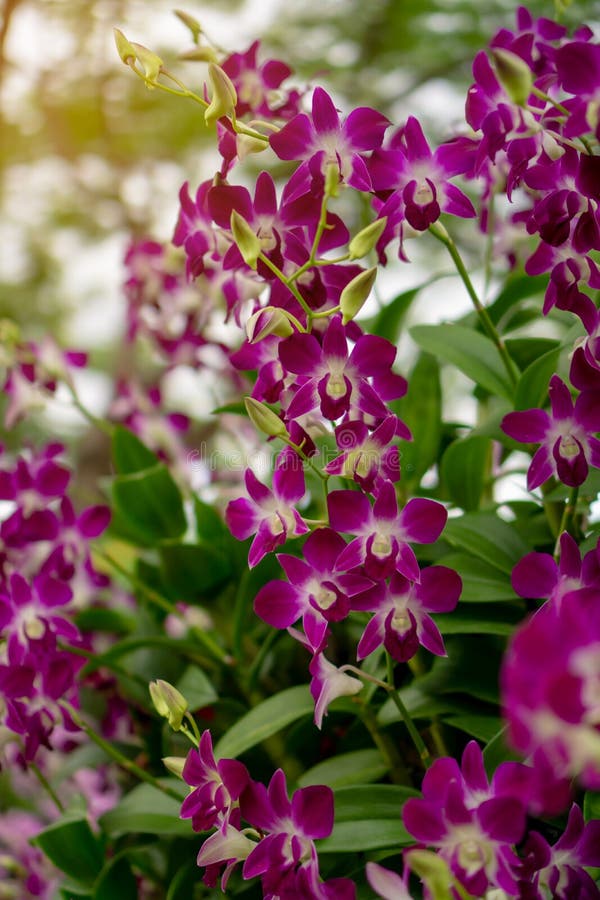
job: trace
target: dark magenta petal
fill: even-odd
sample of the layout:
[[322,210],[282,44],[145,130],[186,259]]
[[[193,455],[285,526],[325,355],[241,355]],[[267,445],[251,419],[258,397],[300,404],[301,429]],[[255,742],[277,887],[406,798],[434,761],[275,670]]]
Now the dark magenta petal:
[[263,65],[261,71],[264,84],[271,89],[275,89],[279,87],[284,80],[292,74],[291,68],[281,60],[268,60]]
[[314,531],[304,544],[303,551],[305,559],[316,572],[323,573],[333,571],[336,561],[346,544],[342,537],[331,528],[321,528]]
[[347,545],[338,558],[336,565],[336,571],[341,572],[347,571],[361,565],[365,562],[366,554],[366,539],[358,537]]
[[394,486],[391,482],[385,481],[381,486],[373,507],[373,516],[377,519],[392,521],[396,520],[398,513],[396,490]]
[[570,418],[573,414],[574,407],[570,391],[566,384],[560,379],[558,375],[553,375],[550,380],[549,389],[549,394],[553,418],[560,420]]
[[447,511],[443,505],[435,501],[423,498],[413,498],[406,505],[399,516],[404,536],[408,540],[426,544],[435,542],[439,537],[447,521]]
[[352,110],[345,122],[343,129],[354,149],[361,151],[369,151],[380,147],[386,130],[390,123],[388,119],[376,110],[368,107],[362,107]]
[[558,49],[555,56],[557,72],[563,88],[568,92],[577,95],[594,94],[600,84],[600,46],[581,41],[571,41]]
[[396,349],[390,342],[383,338],[372,335],[362,335],[358,340],[350,355],[350,362],[358,371],[361,376],[369,376],[384,375],[388,373],[395,359]]
[[245,498],[239,498],[229,503],[226,509],[225,516],[226,522],[229,529],[235,538],[239,540],[244,540],[255,532],[258,522],[258,518],[256,508],[252,502]]
[[385,620],[384,616],[376,615],[370,620],[365,628],[357,647],[357,659],[362,660],[379,647],[383,643],[385,632],[384,624]]
[[440,842],[446,833],[446,828],[442,814],[442,810],[432,803],[416,798],[409,798],[402,810],[402,819],[406,828],[417,840],[427,844],[436,844]]
[[561,575],[577,578],[581,575],[581,555],[578,545],[568,532],[563,532],[560,537],[560,562],[559,567]]
[[269,141],[272,148],[278,157],[285,160],[304,160],[309,156],[315,136],[315,132],[309,117],[305,114],[299,114],[287,124],[278,132],[270,136]]
[[208,194],[208,201],[210,214],[216,224],[229,230],[231,215],[233,210],[237,211],[247,222],[252,222],[254,215],[252,203],[249,191],[241,186],[219,185],[211,188]]
[[558,438],[555,442],[552,448],[552,453],[556,466],[557,475],[560,481],[569,486],[573,487],[581,485],[587,477],[589,469],[582,444],[571,434],[571,439],[575,446],[577,451],[573,456],[571,445],[567,456],[562,450],[562,439]]
[[334,805],[333,792],[329,787],[322,785],[314,785],[297,790],[292,797],[292,820],[299,832],[313,839],[323,839],[330,835],[333,828],[334,816]]
[[85,509],[82,513],[78,520],[78,528],[81,534],[87,538],[94,538],[100,535],[108,527],[111,517],[110,509],[106,506],[102,506],[98,505]]
[[271,490],[258,479],[251,468],[247,468],[245,474],[245,485],[249,495],[254,502],[259,505],[269,500],[272,496]]
[[256,182],[254,207],[257,215],[262,216],[275,216],[277,212],[277,200],[275,184],[271,176],[268,172],[263,171],[259,175]]
[[515,440],[526,443],[539,443],[543,441],[546,433],[551,424],[551,420],[547,412],[541,409],[528,409],[507,414],[502,420],[501,427],[504,432]]
[[331,318],[327,329],[323,337],[323,354],[328,360],[332,358],[337,360],[346,361],[348,356],[345,332],[340,315],[336,315]]
[[292,420],[307,414],[319,406],[320,402],[320,397],[317,382],[313,379],[301,386],[291,400],[287,409],[287,416]]
[[301,617],[304,607],[299,591],[287,582],[279,581],[271,581],[261,588],[254,600],[254,611],[262,620],[277,629],[284,629],[295,623]]
[[305,494],[304,463],[295,451],[291,447],[287,447],[278,454],[273,477],[273,492],[276,497],[289,504],[297,503]]
[[458,602],[462,588],[462,581],[459,575],[449,567],[443,566],[431,566],[421,571],[421,577],[419,586],[416,590],[416,594],[423,607],[431,612],[450,612],[454,610]]
[[419,641],[425,649],[438,656],[447,656],[442,636],[437,626],[429,615],[423,613],[420,626],[417,630]]
[[546,481],[553,475],[554,470],[551,461],[550,455],[546,447],[542,446],[536,452],[529,467],[527,477],[527,484],[528,490],[533,490]]
[[61,496],[66,490],[71,474],[68,470],[60,466],[53,462],[49,461],[41,466],[36,477],[36,490],[44,496]]
[[443,806],[449,784],[454,781],[458,783],[462,783],[462,775],[457,761],[451,757],[443,757],[434,761],[431,767],[426,772],[423,779],[422,788],[423,795],[426,800],[431,801],[437,805]]
[[409,581],[420,582],[421,575],[417,559],[414,552],[409,544],[401,543],[399,547],[397,556],[395,562],[396,569]]
[[577,399],[575,405],[575,418],[584,428],[588,432],[596,432],[600,431],[600,391],[596,390],[585,390]]
[[468,743],[463,752],[461,763],[461,769],[467,785],[473,791],[479,791],[486,792],[489,787],[488,779],[484,768],[482,751],[476,741],[473,740]]
[[512,572],[511,580],[513,588],[517,594],[525,598],[548,598],[552,593],[558,581],[558,566],[550,554],[534,552],[527,555],[517,563]]
[[477,811],[477,816],[485,832],[495,840],[513,844],[521,840],[525,829],[526,816],[524,804],[518,799],[511,797],[495,797],[480,804]]
[[316,338],[312,335],[296,333],[279,344],[279,355],[281,363],[287,371],[302,375],[313,376],[321,371],[322,348]]
[[337,133],[339,130],[339,114],[329,94],[322,87],[316,87],[313,94],[312,103],[312,113],[315,130],[319,136],[326,134]]
[[242,875],[244,879],[250,879],[267,872],[272,865],[280,859],[280,845],[284,843],[286,836],[282,834],[268,835],[262,838],[246,859],[243,866]]
[[343,533],[360,534],[367,528],[372,516],[371,506],[367,497],[358,491],[342,490],[331,492],[328,496],[329,523],[335,531]]

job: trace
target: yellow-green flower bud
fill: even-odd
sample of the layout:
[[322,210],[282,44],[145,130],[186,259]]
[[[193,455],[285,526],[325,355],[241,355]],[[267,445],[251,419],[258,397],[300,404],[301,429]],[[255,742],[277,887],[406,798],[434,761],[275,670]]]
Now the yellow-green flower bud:
[[178,58],[182,60],[189,61],[212,62],[216,62],[218,58],[217,54],[213,48],[207,45],[203,45],[201,46],[197,46],[190,50],[179,54]]
[[206,124],[209,125],[215,122],[220,118],[224,116],[229,116],[234,112],[237,101],[237,94],[234,86],[229,77],[222,68],[214,63],[209,63],[208,70],[211,102],[204,115]]
[[143,66],[147,87],[152,88],[157,81],[161,70],[163,66],[163,60],[157,54],[140,44],[134,42],[130,45],[134,48],[137,61]]
[[153,704],[158,714],[167,720],[171,728],[175,731],[180,730],[184,716],[188,708],[188,702],[176,688],[166,681],[160,679],[149,684],[149,690]]
[[238,134],[236,137],[236,146],[238,158],[241,162],[249,155],[261,152],[269,148],[269,144],[265,141],[250,135],[242,134]]
[[203,32],[200,23],[192,16],[184,11],[175,9],[174,13],[189,30],[191,32],[194,43],[198,44],[199,35]]
[[285,310],[274,307],[267,307],[256,312],[248,319],[246,326],[246,331],[247,337],[250,343],[257,343],[272,333],[280,337],[288,337],[295,331]]
[[498,78],[510,99],[519,106],[526,106],[533,84],[533,76],[530,68],[524,60],[516,54],[502,48],[492,48],[491,53]]
[[406,852],[405,858],[408,866],[423,882],[428,889],[433,900],[451,900],[454,895],[452,890],[453,882],[453,877],[447,862],[433,851],[417,849]]
[[177,777],[182,778],[183,769],[185,765],[186,759],[181,757],[163,757],[162,761],[166,769]]
[[373,267],[360,273],[345,286],[340,297],[340,306],[342,314],[342,323],[345,325],[355,317],[363,306],[369,296],[377,275],[377,267]]
[[372,222],[352,238],[349,245],[349,256],[350,260],[354,260],[359,259],[365,256],[375,247],[385,228],[387,221],[387,216]]
[[257,261],[262,249],[261,243],[259,239],[243,216],[233,209],[231,216],[230,223],[231,231],[234,239],[246,264],[253,269],[257,269]]
[[129,41],[121,30],[115,27],[113,30],[116,47],[123,64],[129,65],[130,61],[135,61],[136,57],[136,51],[133,45]]
[[339,166],[335,163],[328,163],[325,175],[325,196],[334,198],[338,196],[340,179]]
[[286,427],[280,418],[264,404],[251,397],[246,397],[244,401],[247,413],[253,424],[261,431],[271,437],[288,437],[288,433]]

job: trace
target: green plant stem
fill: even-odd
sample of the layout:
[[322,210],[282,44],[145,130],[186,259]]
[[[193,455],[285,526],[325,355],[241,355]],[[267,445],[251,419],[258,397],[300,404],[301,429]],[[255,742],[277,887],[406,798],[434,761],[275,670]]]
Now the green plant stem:
[[119,751],[114,746],[99,735],[88,723],[83,720],[77,711],[64,701],[59,701],[59,705],[65,709],[73,721],[90,739],[122,768],[139,779],[149,784],[181,803],[182,799],[180,794],[168,786],[163,784],[159,780],[143,769]]
[[430,233],[435,237],[446,247],[451,258],[473,304],[484,330],[496,347],[506,370],[512,385],[516,387],[517,379],[517,373],[503,341],[489,315],[487,310],[480,300],[474,288],[461,256],[454,242],[444,227],[441,223],[437,222],[429,227]]
[[316,264],[316,259],[321,238],[327,226],[327,207],[329,196],[326,192],[322,199],[319,219],[308,260],[293,273],[287,280],[288,286],[299,278],[303,274]]
[[305,313],[309,322],[310,322],[313,316],[313,312],[308,305],[296,287],[285,275],[265,254],[261,252],[259,258],[273,273],[291,292]]
[[430,767],[432,763],[431,755],[405,706],[398,693],[394,685],[394,664],[391,656],[386,652],[388,691],[399,712],[413,742],[418,752],[423,765],[426,769]]
[[[147,689],[147,680],[136,674],[128,671],[117,663],[108,660],[101,663],[104,668],[108,669],[121,677],[137,683]],[[90,661],[96,662],[98,658],[97,654],[82,648],[59,642],[58,644],[59,648],[74,655],[82,657]]]
[[31,761],[28,766],[58,809],[60,813],[64,813],[65,809],[59,798],[47,779],[36,764]]
[[255,690],[263,663],[277,640],[282,636],[283,632],[272,628],[261,643],[248,671],[248,688],[250,692]]
[[66,382],[68,388],[73,402],[74,406],[89,423],[91,425],[111,438],[113,434],[113,426],[108,422],[95,416],[85,407],[81,401],[73,384]]
[[554,557],[557,562],[560,555],[560,538],[563,532],[569,532],[569,529],[573,527],[573,522],[576,510],[579,492],[579,487],[577,486],[572,488],[569,497],[564,505],[563,511],[558,530],[554,552]]
[[[107,553],[96,549],[93,553],[106,562],[127,580],[134,588],[138,590],[151,602],[159,608],[168,613],[183,619],[182,614],[175,605],[122,566]],[[231,665],[231,660],[227,653],[205,632],[194,628],[194,636],[202,645],[211,658],[215,659],[224,665]]]
[[[534,85],[531,88],[531,93],[535,96],[547,102],[563,115],[568,116],[570,115],[569,110],[562,104]],[[593,155],[593,151],[587,139],[583,136],[579,136],[579,139],[585,150],[589,155]],[[540,111],[532,110],[536,112]]]
[[359,711],[359,717],[372,738],[373,742],[382,755],[389,769],[390,777],[395,784],[410,785],[411,779],[405,764],[400,755],[395,743],[391,740],[390,736],[380,729],[375,714],[366,702],[359,697],[355,697],[354,701]]

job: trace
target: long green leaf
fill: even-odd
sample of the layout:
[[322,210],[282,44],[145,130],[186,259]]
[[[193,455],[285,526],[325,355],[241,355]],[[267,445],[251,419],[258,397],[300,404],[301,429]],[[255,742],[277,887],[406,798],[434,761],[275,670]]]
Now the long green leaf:
[[497,348],[488,337],[472,329],[456,324],[444,324],[442,325],[421,325],[410,328],[410,334],[420,347],[442,360],[455,366],[469,378],[489,392],[512,402],[513,388]]
[[376,781],[386,774],[388,767],[379,750],[375,749],[364,749],[338,755],[319,763],[306,771],[298,780],[298,786],[325,784],[333,788]]
[[[148,834],[192,836],[191,823],[179,818],[180,805],[176,800],[149,784],[142,784],[137,786],[124,797],[117,806],[102,816],[99,821],[104,831],[112,837],[138,832]],[[164,782],[177,790],[181,790],[182,801],[186,793],[185,786],[177,779],[166,779]]]
[[308,685],[299,685],[285,690],[267,699],[251,710],[234,724],[219,741],[215,748],[216,758],[235,757],[281,730],[298,719],[313,712],[314,704]]
[[497,569],[510,575],[517,562],[532,549],[525,542],[510,525],[492,513],[469,513],[461,517],[449,519],[444,530],[444,539],[452,545],[468,551],[473,555],[485,561]]

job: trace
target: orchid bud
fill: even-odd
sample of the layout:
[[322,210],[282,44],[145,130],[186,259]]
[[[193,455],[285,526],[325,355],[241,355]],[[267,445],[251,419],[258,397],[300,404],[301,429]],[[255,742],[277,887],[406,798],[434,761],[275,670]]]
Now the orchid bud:
[[247,265],[256,271],[257,265],[257,261],[262,249],[261,244],[259,239],[243,216],[234,209],[231,214],[230,225],[231,231],[235,242],[238,247],[243,258]]
[[190,50],[179,54],[178,58],[185,61],[216,62],[218,58],[217,54],[213,48],[207,45],[208,46],[197,46]]
[[189,30],[191,32],[194,43],[198,44],[199,35],[203,32],[200,24],[194,17],[182,10],[174,10],[174,13]]
[[113,30],[116,47],[123,64],[129,65],[130,61],[135,61],[136,57],[136,52],[134,46],[129,41],[121,30],[115,27]]
[[533,76],[530,68],[524,60],[516,54],[502,48],[492,48],[491,53],[495,66],[497,75],[510,100],[520,106],[525,106],[533,85]]
[[208,72],[211,89],[211,102],[204,115],[206,124],[209,125],[215,122],[221,117],[230,115],[234,113],[237,102],[237,94],[234,86],[229,77],[222,68],[215,63],[209,63]]
[[140,44],[134,42],[130,45],[134,48],[136,58],[143,67],[148,89],[153,89],[154,85],[157,81],[158,77],[163,66],[163,60],[157,54]]
[[244,402],[248,416],[256,428],[268,435],[270,437],[289,437],[286,427],[280,418],[265,404],[251,397],[245,397]]
[[281,337],[288,337],[295,331],[285,310],[274,307],[267,307],[256,312],[248,319],[246,326],[246,331],[247,337],[250,343],[257,343],[266,337],[271,334]]
[[162,761],[166,769],[177,777],[181,779],[183,778],[183,770],[187,759],[180,757],[163,757]]
[[336,163],[328,163],[325,175],[325,196],[334,198],[338,196],[340,179],[339,168]]
[[149,690],[153,704],[158,714],[167,720],[171,728],[175,731],[179,731],[181,727],[184,716],[188,708],[188,702],[176,688],[164,680],[160,679],[149,684]]
[[420,878],[427,887],[432,900],[451,900],[454,895],[452,890],[453,882],[453,877],[447,862],[434,851],[417,849],[406,852],[406,861],[411,870]]
[[340,306],[342,314],[342,324],[345,325],[355,317],[361,309],[369,296],[377,275],[377,267],[373,267],[360,273],[346,285],[341,294],[340,299]]
[[375,247],[385,228],[387,221],[387,216],[372,222],[352,238],[349,245],[349,260],[359,259],[365,256]]
[[236,146],[238,158],[241,161],[251,154],[258,153],[266,150],[269,146],[268,142],[262,140],[245,134],[238,134],[236,137]]

